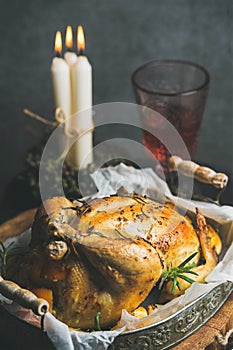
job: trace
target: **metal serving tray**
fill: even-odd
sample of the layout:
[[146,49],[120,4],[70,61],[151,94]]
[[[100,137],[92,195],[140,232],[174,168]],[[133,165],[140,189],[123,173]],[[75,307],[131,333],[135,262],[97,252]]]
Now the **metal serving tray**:
[[217,312],[227,299],[233,290],[233,282],[225,282],[216,287],[208,293],[198,298],[190,304],[164,320],[152,325],[132,331],[129,331],[119,335],[109,347],[109,350],[128,350],[132,349],[137,350],[161,350],[170,349],[175,345],[193,333],[201,327]]

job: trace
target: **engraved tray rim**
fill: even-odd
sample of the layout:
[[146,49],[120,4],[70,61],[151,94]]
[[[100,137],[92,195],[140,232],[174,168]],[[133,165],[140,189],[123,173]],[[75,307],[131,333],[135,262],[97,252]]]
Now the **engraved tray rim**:
[[112,344],[107,348],[110,350],[128,350],[133,348],[135,350],[163,350],[168,349],[177,344],[192,334],[204,325],[220,308],[225,302],[233,290],[233,283],[229,281],[226,281],[215,287],[210,291],[202,295],[175,313],[169,316],[163,320],[159,321],[154,324],[140,328],[135,330],[127,331],[117,336]]

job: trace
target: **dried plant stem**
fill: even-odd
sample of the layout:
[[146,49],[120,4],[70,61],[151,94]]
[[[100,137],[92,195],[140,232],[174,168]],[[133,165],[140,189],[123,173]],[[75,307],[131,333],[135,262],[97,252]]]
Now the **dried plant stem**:
[[34,113],[27,109],[24,109],[23,111],[25,115],[29,116],[34,119],[35,119],[47,125],[53,126],[56,127],[57,125],[57,123],[56,122],[52,122],[43,117],[39,116],[39,115]]

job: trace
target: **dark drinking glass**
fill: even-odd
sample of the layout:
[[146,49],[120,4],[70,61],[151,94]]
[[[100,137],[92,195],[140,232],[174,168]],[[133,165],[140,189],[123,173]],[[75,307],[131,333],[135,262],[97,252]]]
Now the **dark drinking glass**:
[[[209,87],[209,74],[205,68],[192,62],[172,60],[165,60],[163,61],[152,61],[138,68],[132,75],[132,81],[136,98],[138,104],[145,106],[159,113],[175,127],[185,144],[191,157],[195,154],[198,142],[198,137],[202,119]],[[161,123],[161,119],[157,118],[157,114],[152,111],[151,115],[147,110],[147,113],[141,115],[141,121],[143,132],[143,144],[155,157],[166,172],[167,162],[170,154],[166,147],[166,143],[163,143],[153,135],[153,131],[162,127],[157,123]]]

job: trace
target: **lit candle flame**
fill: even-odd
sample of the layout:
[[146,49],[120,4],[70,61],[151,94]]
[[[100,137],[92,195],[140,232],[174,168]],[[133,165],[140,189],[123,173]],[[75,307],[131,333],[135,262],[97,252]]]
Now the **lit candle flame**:
[[66,29],[66,34],[65,41],[66,47],[70,50],[72,49],[73,45],[73,37],[72,28],[69,24]]
[[58,31],[56,32],[55,43],[54,48],[57,55],[60,56],[60,55],[62,51],[62,36],[60,31]]
[[83,28],[80,24],[78,27],[77,36],[77,43],[78,51],[81,55],[84,52],[85,48],[85,40]]

